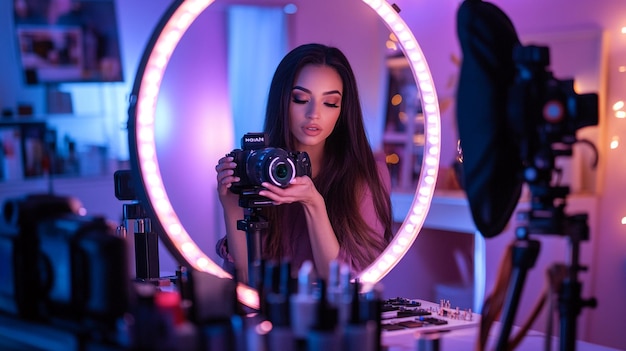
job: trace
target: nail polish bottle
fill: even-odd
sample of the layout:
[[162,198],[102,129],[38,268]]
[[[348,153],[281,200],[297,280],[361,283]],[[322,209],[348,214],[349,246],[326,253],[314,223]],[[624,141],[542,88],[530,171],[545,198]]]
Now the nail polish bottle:
[[312,282],[313,276],[313,265],[311,261],[305,261],[300,268],[298,274],[298,282],[297,293],[290,295],[290,309],[291,323],[298,350],[306,348],[306,340],[309,332],[316,320],[316,316],[317,300],[313,293],[313,286]]
[[368,291],[363,293],[363,300],[361,304],[360,313],[361,319],[365,322],[371,323],[374,327],[374,331],[372,337],[375,350],[382,350],[381,335],[382,331],[381,324],[382,302],[380,285],[375,285]]
[[337,308],[331,305],[327,298],[327,292],[326,283],[323,279],[318,280],[320,296],[316,310],[316,321],[307,336],[307,351],[341,351],[341,345],[337,327],[338,315]]
[[280,264],[279,275],[279,284],[278,291],[271,291],[266,295],[267,319],[272,325],[271,330],[267,333],[268,350],[272,350],[295,351],[295,339],[293,330],[291,326],[290,305],[289,294],[290,296],[290,274],[291,266],[287,261]]
[[337,295],[335,304],[338,310],[338,323],[340,328],[346,325],[349,321],[351,314],[352,298],[353,300],[352,292],[351,273],[350,269],[348,265],[342,264],[339,269],[339,283],[337,289]]
[[352,286],[352,293],[350,305],[350,314],[347,323],[343,326],[342,335],[342,350],[347,351],[375,351],[377,348],[375,344],[376,342],[376,321],[367,319],[362,317],[361,312],[363,303],[361,299],[359,281],[355,279],[355,282]]

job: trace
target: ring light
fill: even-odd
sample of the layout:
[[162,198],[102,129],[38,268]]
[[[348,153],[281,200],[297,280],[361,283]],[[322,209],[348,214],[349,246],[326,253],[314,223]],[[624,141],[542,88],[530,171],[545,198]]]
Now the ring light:
[[[154,124],[158,94],[165,70],[172,54],[180,39],[199,14],[203,12],[214,0],[177,0],[169,8],[154,31],[143,54],[130,98],[128,128],[131,167],[135,177],[141,184],[138,194],[145,202],[147,210],[155,217],[156,224],[164,235],[163,240],[173,256],[180,262],[221,278],[233,278],[200,249],[186,231],[169,201],[161,176],[156,153]],[[410,65],[420,91],[425,123],[425,142],[423,163],[411,208],[394,239],[378,258],[359,275],[359,279],[365,286],[374,284],[384,277],[399,261],[412,245],[424,223],[435,190],[440,154],[440,118],[437,97],[432,78],[425,59],[417,42],[412,33],[393,6],[383,0],[362,0],[378,14],[397,38]],[[253,308],[259,308],[259,296],[255,290],[241,283],[236,289],[241,302]]]

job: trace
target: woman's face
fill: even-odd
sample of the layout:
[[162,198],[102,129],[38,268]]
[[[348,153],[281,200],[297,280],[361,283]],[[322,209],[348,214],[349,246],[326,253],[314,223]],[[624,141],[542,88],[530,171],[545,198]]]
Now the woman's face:
[[290,130],[295,139],[297,151],[310,151],[323,146],[327,137],[331,134],[340,115],[343,90],[342,80],[338,73],[331,67],[320,65],[308,65],[303,67],[297,76],[291,91],[291,98],[289,106],[289,114]]

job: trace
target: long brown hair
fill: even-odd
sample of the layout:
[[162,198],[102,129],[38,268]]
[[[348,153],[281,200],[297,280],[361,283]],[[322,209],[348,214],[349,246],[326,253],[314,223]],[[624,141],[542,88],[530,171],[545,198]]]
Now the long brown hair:
[[[343,81],[343,93],[340,115],[333,131],[325,142],[323,162],[317,176],[313,180],[317,189],[324,198],[330,221],[341,247],[351,254],[358,267],[366,267],[376,258],[368,252],[382,252],[393,237],[391,229],[391,207],[390,196],[379,175],[374,155],[365,132],[363,117],[355,76],[345,55],[337,48],[315,43],[302,45],[289,52],[278,65],[271,83],[266,111],[264,132],[268,135],[270,145],[293,150],[295,146],[293,137],[289,128],[289,107],[293,85],[296,77],[303,67],[309,65],[324,65],[335,69]],[[282,229],[276,223],[283,210],[280,206],[266,208],[270,224],[269,234],[265,241],[264,251],[267,257],[277,258],[284,255],[281,249]],[[367,225],[359,210],[359,201],[368,187],[371,191],[374,201],[375,210],[379,220],[385,227],[383,238]],[[365,246],[375,250],[363,250],[358,248]]]

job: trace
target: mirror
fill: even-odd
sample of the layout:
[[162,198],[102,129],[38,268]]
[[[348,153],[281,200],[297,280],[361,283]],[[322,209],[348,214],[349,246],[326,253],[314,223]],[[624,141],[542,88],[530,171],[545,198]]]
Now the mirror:
[[[219,0],[212,4],[208,1],[179,1],[172,6],[155,32],[153,39],[145,53],[134,85],[129,112],[129,139],[132,169],[138,171],[149,209],[158,217],[158,224],[168,235],[166,241],[175,258],[220,276],[228,277],[215,263],[214,244],[225,233],[213,225],[224,226],[217,197],[214,166],[218,158],[239,145],[233,133],[228,95],[226,62],[227,45],[224,33],[226,0]],[[293,2],[299,9],[288,21],[289,49],[302,43],[315,41],[337,46],[345,52],[357,75],[370,140],[378,137],[381,144],[386,108],[387,71],[385,42],[391,28],[401,42],[420,90],[426,131],[424,159],[411,209],[394,240],[380,258],[360,274],[361,281],[375,283],[393,267],[411,245],[423,223],[434,190],[439,158],[439,117],[436,95],[427,65],[413,36],[390,4],[381,1],[363,2],[356,0],[327,1],[330,5],[302,0]],[[267,91],[250,92],[265,97]],[[254,291],[241,290],[250,297]],[[351,21],[345,21],[346,14],[350,14]]]

